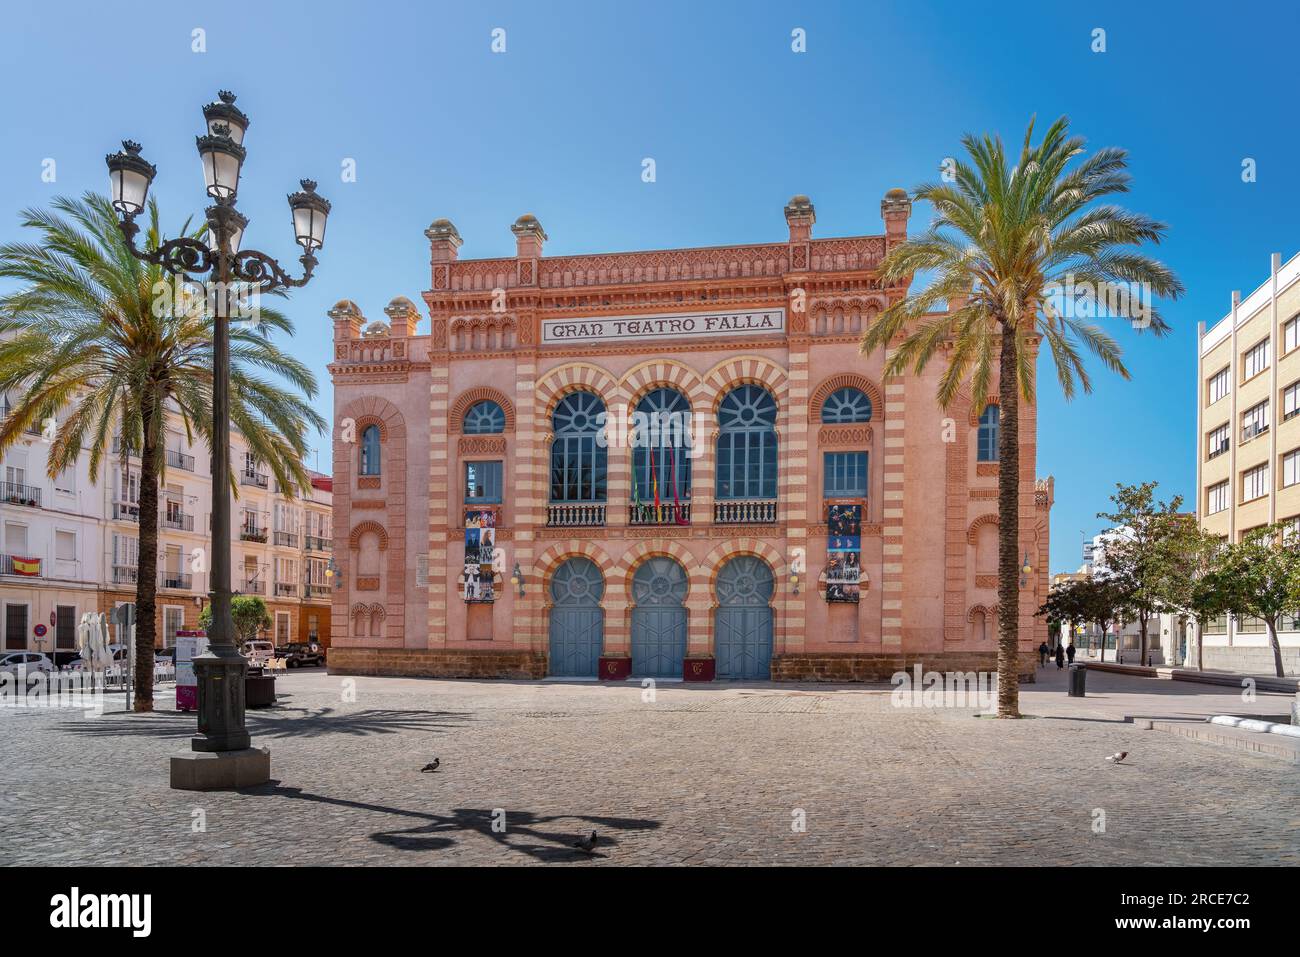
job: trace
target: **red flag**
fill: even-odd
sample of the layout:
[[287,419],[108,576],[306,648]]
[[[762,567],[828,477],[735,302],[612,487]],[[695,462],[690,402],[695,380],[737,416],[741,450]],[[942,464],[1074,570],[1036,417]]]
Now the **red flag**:
[[681,506],[679,497],[677,477],[677,472],[675,464],[675,457],[671,446],[669,452],[670,460],[669,465],[672,472],[673,502],[674,522],[679,525],[687,525],[688,521]]

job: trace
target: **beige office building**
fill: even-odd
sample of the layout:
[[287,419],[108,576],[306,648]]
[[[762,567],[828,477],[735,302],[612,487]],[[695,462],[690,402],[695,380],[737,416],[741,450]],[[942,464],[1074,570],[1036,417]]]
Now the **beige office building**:
[[[1202,322],[1198,331],[1197,513],[1203,529],[1236,542],[1252,528],[1275,522],[1295,522],[1300,528],[1300,254],[1282,264],[1280,254],[1273,254],[1269,278],[1246,298],[1234,291],[1230,313],[1208,330]],[[1205,629],[1204,666],[1271,673],[1273,661],[1263,623],[1252,618],[1228,616]],[[1300,612],[1285,621],[1279,635],[1286,673],[1300,673]]]

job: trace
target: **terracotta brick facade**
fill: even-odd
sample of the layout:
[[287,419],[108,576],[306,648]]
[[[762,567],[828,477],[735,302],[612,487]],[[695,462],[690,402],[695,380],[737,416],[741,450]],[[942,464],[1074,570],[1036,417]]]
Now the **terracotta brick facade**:
[[[770,677],[785,680],[875,680],[915,661],[938,670],[994,667],[998,608],[986,553],[995,534],[997,463],[977,461],[976,436],[989,398],[964,395],[946,411],[934,401],[941,360],[918,376],[884,377],[884,355],[860,355],[857,341],[872,318],[907,289],[880,283],[875,268],[888,249],[905,238],[911,202],[894,190],[881,203],[884,234],[813,240],[814,210],[804,196],[786,206],[787,241],[757,245],[544,258],[541,223],[527,215],[516,222],[514,257],[461,261],[457,228],[444,219],[430,226],[431,284],[423,296],[430,332],[417,335],[417,310],[401,296],[384,309],[389,321],[368,322],[356,304],[344,299],[330,311],[335,339],[334,552],[344,585],[333,595],[331,668],[342,673],[539,677],[551,670],[552,580],[557,569],[578,555],[593,562],[601,575],[602,661],[634,657],[635,575],[650,558],[669,558],[684,570],[685,659],[710,660],[717,652],[720,570],[735,556],[754,556],[772,575]],[[688,519],[646,524],[633,511],[632,448],[609,440],[604,497],[595,507],[560,510],[551,503],[553,416],[566,397],[581,391],[598,397],[611,421],[660,388],[679,394],[702,431],[702,454],[692,458]],[[776,493],[774,502],[740,503],[723,494],[718,463],[719,407],[733,388],[757,386],[775,402]],[[862,506],[860,601],[856,604],[827,602],[824,569],[828,561],[824,455],[838,451],[867,452],[867,495],[848,500]],[[1047,631],[1032,613],[1046,594],[1051,482],[1036,480],[1036,409],[1021,409],[1021,542],[1034,567],[1016,610],[1026,662]],[[465,464],[486,460],[501,463],[503,495],[494,505],[498,561],[494,603],[465,603],[458,584],[465,557]],[[869,397],[871,416],[844,424],[823,419],[823,403],[844,387]],[[465,415],[484,400],[496,404],[503,420],[490,434],[465,433]],[[377,429],[381,466],[360,475],[360,436]],[[775,327],[730,331],[733,317],[775,317]]]

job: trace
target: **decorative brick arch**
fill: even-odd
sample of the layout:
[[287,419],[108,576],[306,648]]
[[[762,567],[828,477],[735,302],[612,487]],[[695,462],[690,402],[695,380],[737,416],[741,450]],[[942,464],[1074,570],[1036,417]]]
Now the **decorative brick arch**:
[[688,576],[688,588],[687,601],[697,594],[700,587],[707,584],[707,572],[699,567],[694,557],[686,547],[671,538],[655,542],[645,540],[623,554],[612,569],[612,577],[618,579],[627,595],[631,596],[631,583],[637,567],[649,558],[659,556],[671,557],[682,565]]
[[[401,646],[404,640],[407,592],[414,592],[414,563],[407,556],[407,428],[402,413],[391,401],[370,394],[355,399],[335,409],[335,422],[352,417],[360,429],[372,423],[379,428],[384,454],[381,476],[366,476],[368,488],[359,488],[355,442],[344,443],[342,431],[336,428],[333,446],[335,488],[349,492],[336,496],[334,508],[335,558],[344,587],[335,591],[332,618],[340,623],[332,632],[344,646],[352,642],[353,614],[349,614],[355,586],[354,552],[362,535],[371,530],[379,536],[380,549],[386,557],[381,563],[384,592],[379,597],[387,623],[382,641],[376,644],[368,635],[361,643],[368,646]],[[383,508],[355,511],[356,500],[381,499]]]
[[975,604],[969,610],[966,617],[967,623],[973,623],[977,614],[981,613],[985,615],[986,621],[998,615],[998,604],[987,605],[979,604]]
[[374,425],[378,428],[381,444],[387,443],[388,429],[387,423],[382,417],[371,414],[369,415],[364,415],[354,420],[354,430],[360,442],[360,437],[369,426]]
[[548,372],[538,380],[536,390],[539,421],[549,427],[551,415],[559,401],[568,394],[577,391],[589,391],[599,396],[608,408],[611,402],[618,395],[618,380],[606,370],[591,363],[575,362],[562,365]]
[[384,526],[374,521],[366,520],[354,526],[349,535],[348,542],[349,549],[358,548],[361,536],[369,532],[375,532],[379,538],[381,551],[387,551],[389,543],[389,535]]
[[978,427],[980,418],[986,408],[991,405],[1000,407],[999,396],[992,394],[988,394],[985,398],[983,402],[971,402],[969,417],[971,427]]
[[615,571],[616,563],[611,559],[601,546],[591,541],[571,540],[555,543],[545,550],[534,562],[535,573],[540,577],[547,596],[549,596],[549,580],[554,571],[567,560],[574,557],[586,557],[595,563],[606,580],[606,589]]
[[714,587],[717,576],[721,569],[731,558],[742,555],[752,555],[765,561],[773,572],[775,583],[772,603],[775,604],[779,596],[781,583],[787,574],[786,564],[779,551],[767,542],[752,538],[736,538],[721,543],[712,549],[701,564],[708,574],[708,587],[710,599],[714,606]]
[[734,387],[747,384],[759,385],[768,389],[776,400],[778,407],[778,419],[784,412],[788,404],[788,376],[785,369],[770,360],[760,356],[742,355],[720,362],[702,376],[702,381],[712,398],[712,411],[715,415],[722,400]]
[[464,417],[470,407],[481,401],[489,400],[498,404],[504,412],[505,420],[503,432],[513,432],[515,428],[515,412],[514,405],[504,392],[490,387],[474,387],[463,392],[450,407],[449,420],[453,432],[462,434]]
[[999,525],[999,519],[997,514],[987,514],[978,517],[970,524],[967,530],[967,543],[972,546],[976,544],[979,528],[988,524]]
[[703,382],[696,372],[681,362],[669,359],[654,359],[635,365],[625,373],[619,383],[622,393],[627,396],[629,406],[633,406],[640,398],[656,388],[671,388],[681,393],[694,409],[698,398],[704,394]]
[[820,423],[822,407],[826,399],[834,392],[841,388],[850,387],[857,388],[866,394],[871,402],[872,410],[871,421],[883,418],[885,408],[884,395],[878,386],[866,376],[850,373],[845,373],[824,379],[812,392],[809,399],[809,423]]

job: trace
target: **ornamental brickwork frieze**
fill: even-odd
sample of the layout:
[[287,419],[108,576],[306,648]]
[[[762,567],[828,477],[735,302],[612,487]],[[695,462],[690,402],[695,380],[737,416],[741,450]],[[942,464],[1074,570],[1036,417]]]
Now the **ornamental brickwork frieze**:
[[844,425],[842,426],[823,426],[818,433],[818,443],[822,446],[857,445],[870,444],[874,433],[869,425]]
[[506,450],[506,441],[504,436],[472,436],[461,436],[458,441],[458,451],[460,455],[471,455],[504,454]]

